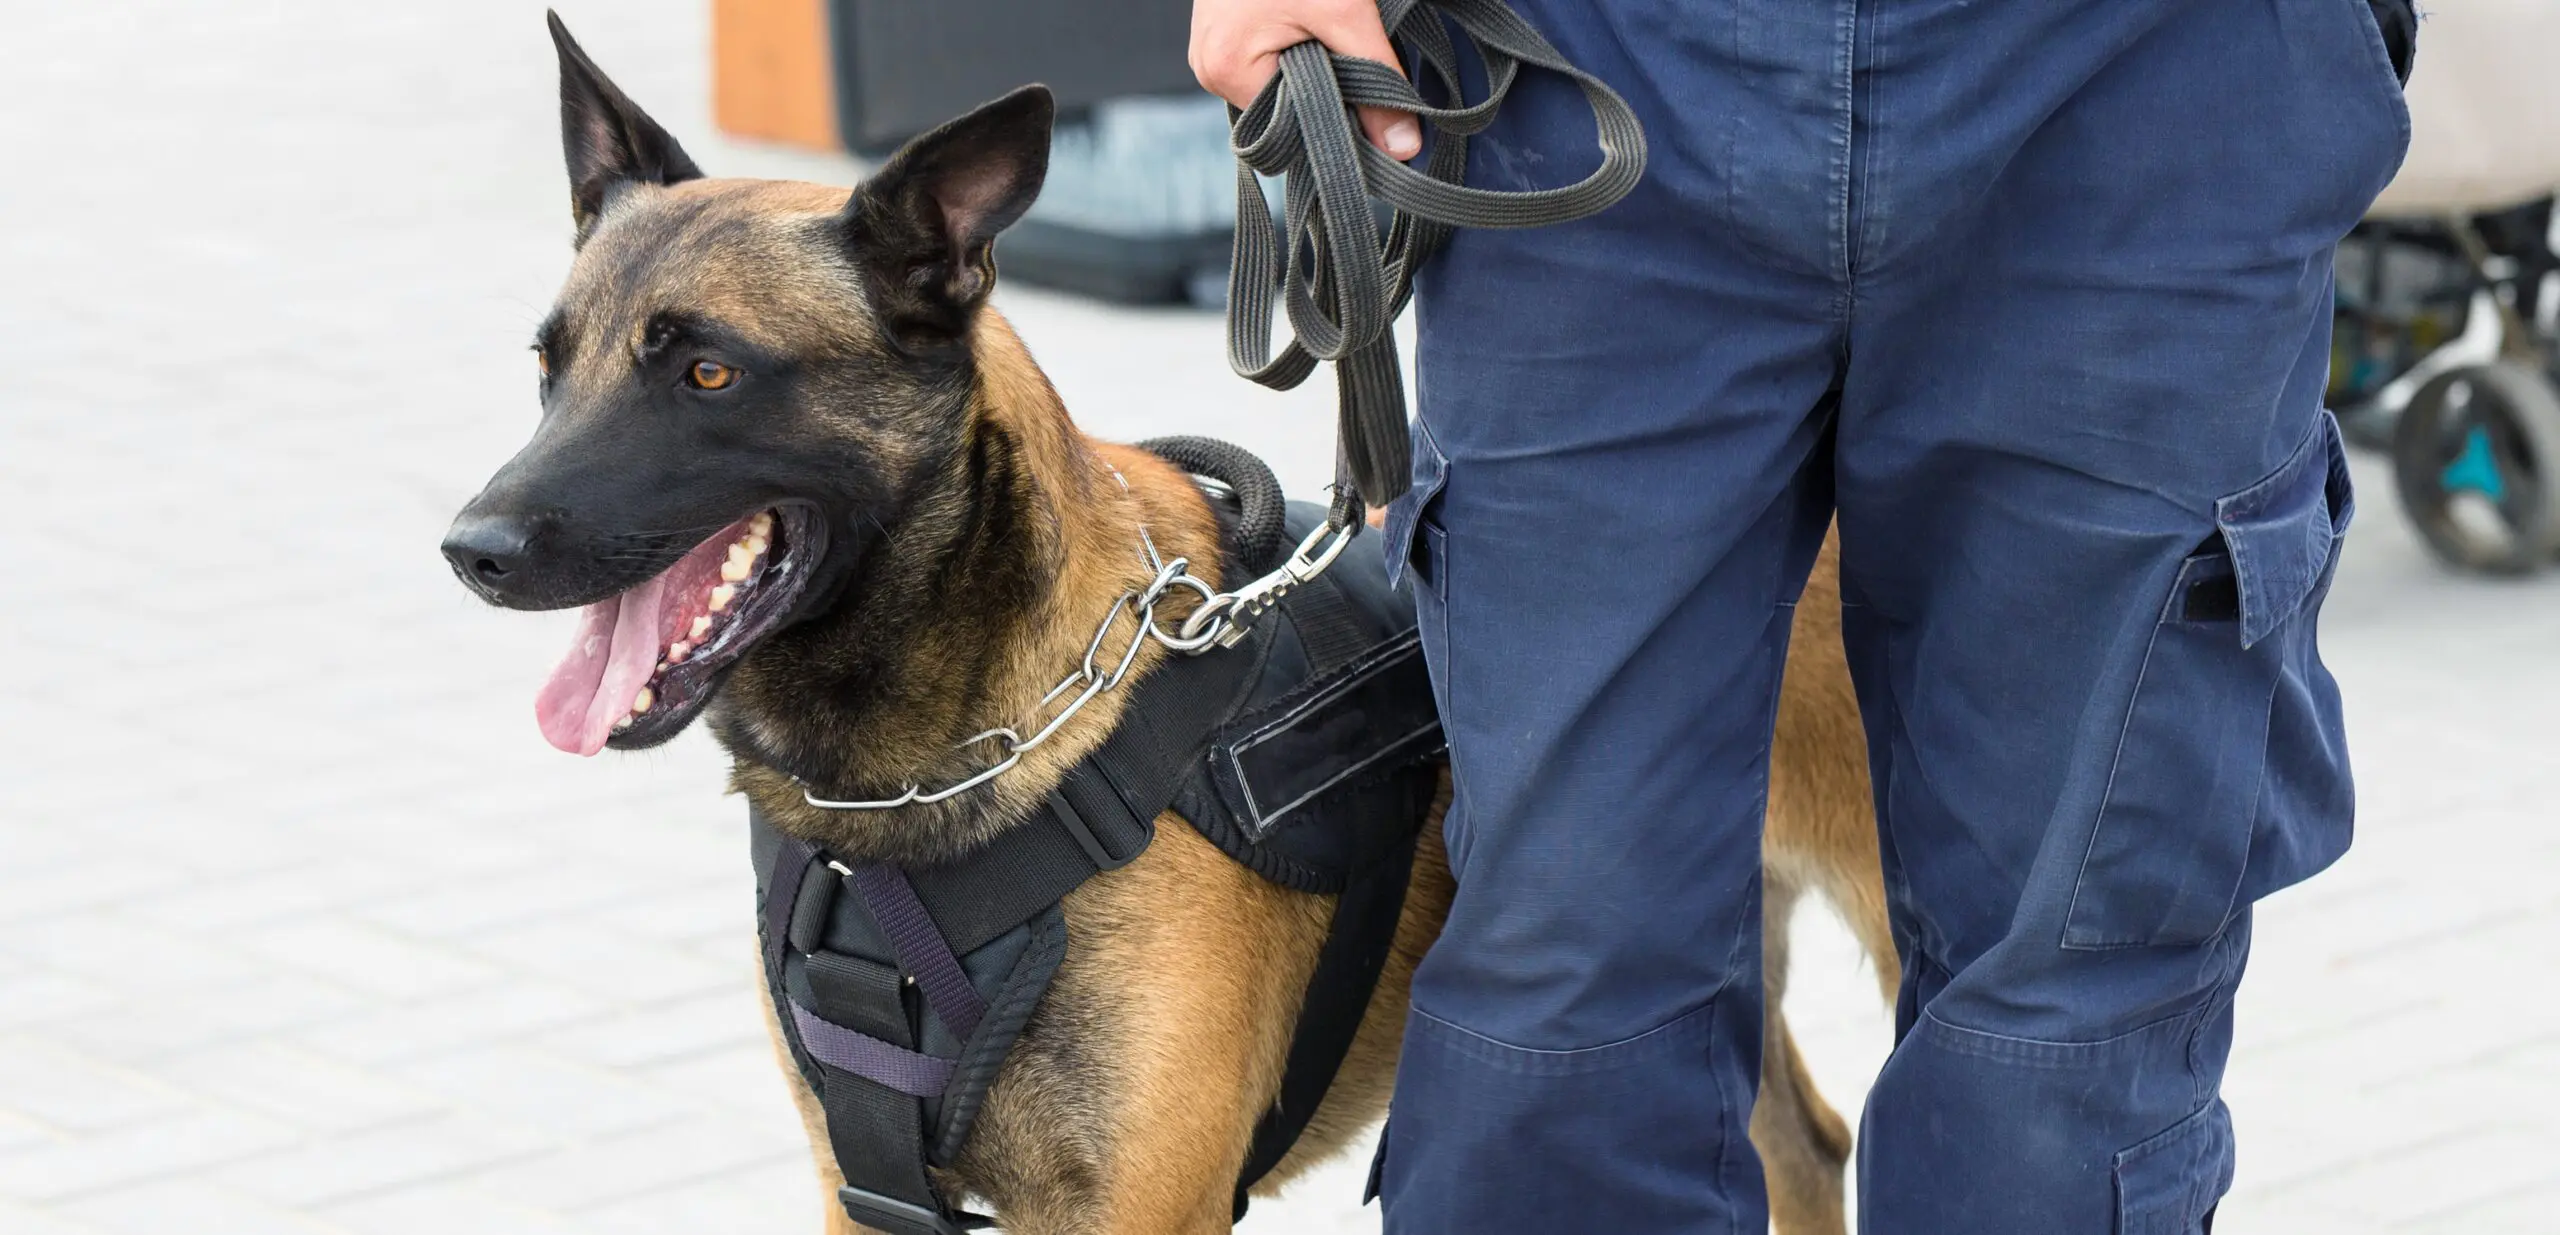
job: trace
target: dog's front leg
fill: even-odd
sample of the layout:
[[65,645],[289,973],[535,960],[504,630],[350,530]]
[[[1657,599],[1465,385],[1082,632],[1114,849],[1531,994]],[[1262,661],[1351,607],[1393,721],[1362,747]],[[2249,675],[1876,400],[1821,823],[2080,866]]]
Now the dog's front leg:
[[1234,1190],[1258,1117],[1280,1088],[1300,999],[1321,947],[1332,908],[1320,899],[1277,888],[1219,851],[1189,824],[1169,812],[1158,821],[1155,840],[1137,862],[1089,883],[1069,903],[1071,932],[1082,926],[1092,963],[1072,976],[1081,982],[1108,975],[1112,1104],[1104,1115],[1093,1223],[1077,1235],[1224,1235],[1232,1229]]

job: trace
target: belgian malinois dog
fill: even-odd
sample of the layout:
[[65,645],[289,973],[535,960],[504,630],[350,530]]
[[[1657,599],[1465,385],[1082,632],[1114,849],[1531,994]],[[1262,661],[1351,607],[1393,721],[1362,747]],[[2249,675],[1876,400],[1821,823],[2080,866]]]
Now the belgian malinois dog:
[[[461,580],[493,604],[532,611],[584,607],[574,646],[536,699],[541,732],[576,754],[659,745],[703,714],[734,761],[731,783],[779,826],[849,859],[921,865],[971,846],[1032,807],[1112,729],[1130,690],[1107,693],[1008,774],[950,803],[836,813],[805,804],[801,782],[846,792],[952,782],[978,769],[954,744],[1002,719],[1031,715],[1118,596],[1148,582],[1133,547],[1142,528],[1213,582],[1221,555],[1215,513],[1185,473],[1141,450],[1086,438],[989,298],[993,241],[1031,205],[1045,174],[1054,106],[1046,90],[1026,87],[915,140],[852,191],[802,183],[711,179],[581,51],[554,17],[576,259],[536,342],[543,416],[530,441],[459,515],[443,548]],[[1135,863],[1093,878],[1065,901],[1071,949],[996,1083],[959,1159],[936,1180],[947,1195],[978,1197],[1016,1234],[1198,1235],[1230,1229],[1232,1190],[1258,1116],[1274,1102],[1301,997],[1328,926],[1331,900],[1267,884],[1169,815]],[[1849,1132],[1812,1086],[1779,1012],[1790,913],[1800,894],[1819,890],[1850,919],[1890,997],[1899,975],[1887,930],[1858,717],[1841,649],[1836,571],[1827,549],[1799,609],[1775,739],[1765,847],[1769,1013],[1762,1094],[1752,1122],[1780,1227],[1792,1235],[1843,1231],[1841,1179]],[[1381,1118],[1393,1080],[1413,969],[1440,929],[1454,888],[1437,834],[1446,781],[1416,862],[1393,954],[1340,1075],[1296,1149],[1256,1190],[1270,1193]],[[839,1183],[818,1102],[785,1059],[828,1197]],[[1146,646],[1132,673],[1149,673],[1166,652]],[[857,1230],[830,1202],[826,1230]]]

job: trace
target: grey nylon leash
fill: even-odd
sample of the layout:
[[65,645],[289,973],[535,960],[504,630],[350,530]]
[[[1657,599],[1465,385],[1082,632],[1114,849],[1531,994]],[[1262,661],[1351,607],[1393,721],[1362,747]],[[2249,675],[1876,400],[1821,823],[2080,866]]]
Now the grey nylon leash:
[[[1364,505],[1383,506],[1410,487],[1410,446],[1404,393],[1391,326],[1411,298],[1414,275],[1458,227],[1527,228],[1588,217],[1622,199],[1641,178],[1646,159],[1645,138],[1631,108],[1604,82],[1573,65],[1501,0],[1378,0],[1383,26],[1452,107],[1433,106],[1393,67],[1334,54],[1313,40],[1283,50],[1278,74],[1246,109],[1229,111],[1238,170],[1238,212],[1228,299],[1228,360],[1238,374],[1275,390],[1296,388],[1323,360],[1335,364],[1338,389],[1338,479],[1329,515],[1332,528],[1357,529]],[[1465,188],[1466,139],[1489,125],[1524,65],[1559,73],[1579,86],[1593,114],[1602,163],[1577,184],[1525,192]],[[1363,141],[1350,108],[1365,104],[1411,112],[1431,131],[1420,172]],[[1452,25],[1473,42],[1486,73],[1487,97],[1470,105],[1462,99]],[[1284,222],[1274,223],[1256,173],[1284,178]],[[1275,298],[1285,309],[1293,338],[1274,356],[1270,342]],[[1374,195],[1393,211],[1382,238],[1370,202]]]

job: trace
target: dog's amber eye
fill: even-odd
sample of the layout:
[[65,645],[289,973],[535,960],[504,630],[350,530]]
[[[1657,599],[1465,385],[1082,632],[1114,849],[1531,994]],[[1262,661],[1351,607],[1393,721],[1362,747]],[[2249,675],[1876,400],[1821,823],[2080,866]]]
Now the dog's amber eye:
[[695,362],[687,372],[687,382],[698,390],[718,390],[732,385],[738,372],[730,366],[707,360]]
[[536,358],[538,371],[541,376],[546,378],[551,375],[551,368],[546,350],[539,347],[533,349]]

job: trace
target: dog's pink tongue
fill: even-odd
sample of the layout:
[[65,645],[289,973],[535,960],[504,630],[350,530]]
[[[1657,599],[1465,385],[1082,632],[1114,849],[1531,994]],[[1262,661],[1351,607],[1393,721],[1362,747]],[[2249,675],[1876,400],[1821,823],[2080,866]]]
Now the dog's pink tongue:
[[661,613],[666,584],[657,577],[616,597],[586,606],[570,649],[536,697],[537,720],[545,738],[562,751],[590,756],[602,750],[615,724],[626,715],[655,668],[660,653]]

